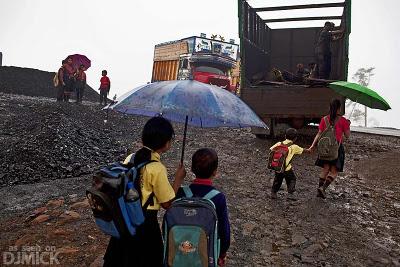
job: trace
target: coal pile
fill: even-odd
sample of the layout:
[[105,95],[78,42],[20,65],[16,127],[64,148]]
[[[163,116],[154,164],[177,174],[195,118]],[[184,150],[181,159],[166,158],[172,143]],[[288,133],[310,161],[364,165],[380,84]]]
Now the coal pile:
[[124,157],[133,140],[137,139],[140,135],[142,124],[133,122],[140,119],[112,113],[108,122],[104,124],[105,113],[98,104],[87,102],[83,105],[72,103],[57,103],[51,99],[4,94],[0,93],[0,144],[1,148],[0,153],[0,186],[28,183],[43,182],[49,180],[76,177],[91,173],[100,166]]
[[[9,66],[0,67],[0,92],[13,94],[17,94],[31,96],[39,96],[44,97],[55,98],[57,90],[54,87],[53,82],[53,78],[56,72],[51,72],[43,71],[35,69],[28,68],[24,68]],[[95,102],[99,101],[99,95],[94,89],[87,85],[86,84],[85,93],[83,100]]]

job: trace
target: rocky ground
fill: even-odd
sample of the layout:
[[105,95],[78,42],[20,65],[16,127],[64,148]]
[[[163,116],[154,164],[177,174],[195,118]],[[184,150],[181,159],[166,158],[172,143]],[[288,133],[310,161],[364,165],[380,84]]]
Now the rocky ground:
[[[185,161],[186,166],[190,166],[190,157],[195,150],[201,147],[212,147],[216,149],[220,159],[219,177],[214,184],[227,195],[232,231],[232,244],[228,254],[228,266],[400,266],[400,187],[398,181],[400,170],[399,159],[400,138],[353,134],[345,145],[347,154],[345,170],[329,189],[327,200],[316,198],[316,185],[318,181],[318,169],[314,165],[316,155],[302,155],[293,162],[298,175],[297,190],[297,200],[288,199],[285,190],[280,191],[277,200],[270,200],[269,195],[273,175],[266,167],[267,148],[277,140],[261,140],[254,137],[248,129],[202,129],[189,127]],[[50,246],[56,250],[60,266],[99,266],[108,238],[97,230],[84,197],[85,188],[90,186],[92,172],[101,165],[124,157],[128,150],[133,151],[140,146],[140,131],[147,118],[128,116],[111,113],[105,124],[106,113],[96,104],[85,102],[81,105],[71,104],[58,105],[53,99],[21,96],[0,93],[0,220],[0,251],[5,252],[37,245],[43,248]],[[175,128],[177,135],[173,148],[161,158],[172,176],[180,156],[182,125],[176,124]],[[300,136],[298,144],[304,146],[309,145],[313,138],[309,136]],[[193,178],[189,174],[186,183]]]

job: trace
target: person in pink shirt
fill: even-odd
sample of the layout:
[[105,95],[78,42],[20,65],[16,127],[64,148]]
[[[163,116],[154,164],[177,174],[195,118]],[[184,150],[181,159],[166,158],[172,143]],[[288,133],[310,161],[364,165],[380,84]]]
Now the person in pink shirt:
[[318,192],[317,195],[319,197],[326,198],[326,190],[329,186],[334,180],[339,172],[343,172],[345,153],[343,143],[343,137],[349,138],[350,134],[350,121],[341,116],[340,113],[341,102],[337,99],[331,100],[329,115],[323,117],[320,122],[319,126],[319,130],[314,139],[312,144],[309,149],[313,150],[319,140],[320,136],[327,126],[325,122],[325,117],[331,125],[335,125],[335,131],[336,139],[339,145],[338,155],[337,159],[328,161],[328,160],[317,159],[315,165],[322,168],[319,178]]

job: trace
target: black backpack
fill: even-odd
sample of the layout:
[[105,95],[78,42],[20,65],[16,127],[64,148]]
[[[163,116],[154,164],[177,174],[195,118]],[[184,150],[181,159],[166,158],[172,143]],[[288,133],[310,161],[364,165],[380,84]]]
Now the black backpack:
[[134,167],[116,162],[102,168],[94,173],[92,187],[87,190],[86,194],[93,213],[96,224],[105,234],[118,238],[135,235],[137,229],[145,220],[143,211],[147,209],[148,206],[153,199],[154,193],[151,194],[142,208],[141,197],[141,192],[139,184],[140,173],[140,169],[146,165],[155,161],[148,161]]

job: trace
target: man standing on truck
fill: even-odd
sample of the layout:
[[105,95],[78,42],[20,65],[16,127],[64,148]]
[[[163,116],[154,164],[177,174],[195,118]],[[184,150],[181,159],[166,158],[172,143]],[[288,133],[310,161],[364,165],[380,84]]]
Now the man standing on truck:
[[316,47],[316,56],[318,72],[318,78],[323,79],[329,79],[331,70],[331,42],[341,39],[343,36],[343,30],[337,31],[333,31],[334,27],[334,23],[327,21],[324,26],[319,35]]

